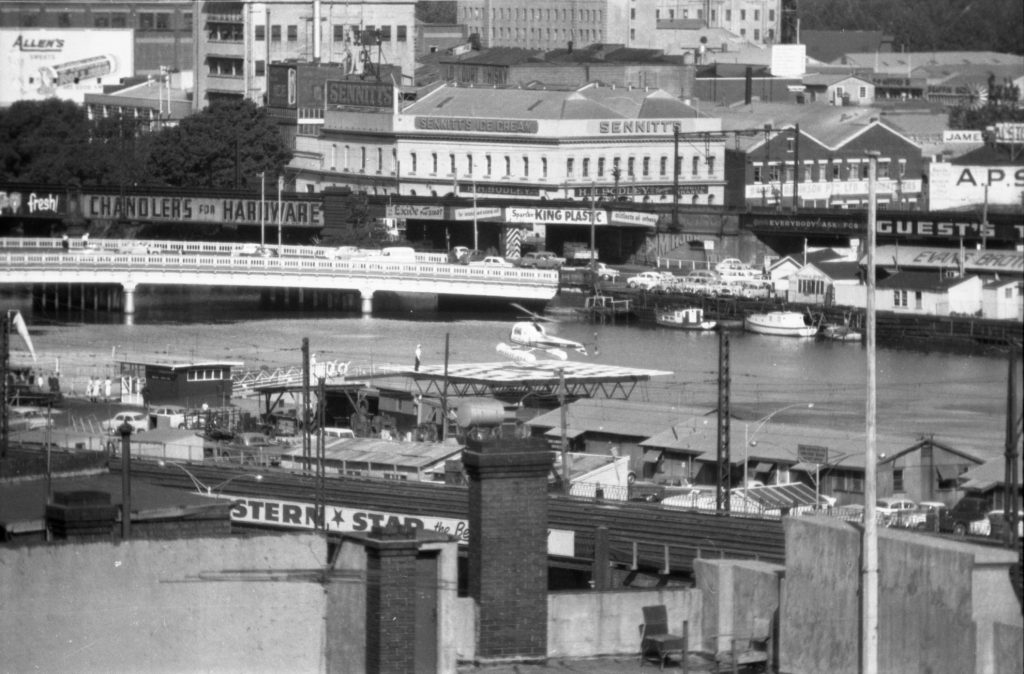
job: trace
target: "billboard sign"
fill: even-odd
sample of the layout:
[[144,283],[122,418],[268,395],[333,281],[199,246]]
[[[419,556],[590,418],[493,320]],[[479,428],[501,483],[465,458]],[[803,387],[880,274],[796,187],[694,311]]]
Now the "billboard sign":
[[0,188],[0,217],[11,216],[48,218],[67,216],[67,206],[64,194],[56,190],[14,190],[8,191]]
[[505,221],[509,223],[539,223],[562,224],[581,224],[590,225],[593,217],[593,223],[597,225],[608,225],[607,213],[604,209],[596,210],[525,207],[508,207],[506,211]]
[[280,202],[280,220],[278,216],[278,201],[269,199],[263,202],[263,215],[261,219],[260,198],[220,198],[206,197],[93,194],[83,193],[81,200],[83,217],[90,219],[110,219],[154,222],[213,223],[231,225],[281,224],[292,227],[312,227],[319,228],[324,225],[321,201],[294,200],[290,199]]
[[929,197],[929,207],[935,210],[953,210],[982,205],[1019,206],[1024,195],[1024,167],[1009,165],[965,165],[942,162],[934,162],[929,165],[930,188]]
[[0,107],[21,100],[42,100],[55,97],[83,103],[85,93],[102,93],[104,85],[119,84],[121,80],[134,75],[134,31],[117,29],[92,30],[81,29],[0,29]]

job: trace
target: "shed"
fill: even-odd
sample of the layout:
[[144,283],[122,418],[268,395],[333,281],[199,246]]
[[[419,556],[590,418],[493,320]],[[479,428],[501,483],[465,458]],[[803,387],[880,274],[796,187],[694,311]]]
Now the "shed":
[[131,450],[134,457],[142,457],[165,460],[192,462],[202,462],[204,457],[203,446],[205,441],[193,431],[168,428],[150,430],[144,433],[133,435],[131,442]]
[[857,261],[835,260],[825,262],[809,263],[794,273],[789,280],[788,300],[795,303],[825,305],[856,306],[863,307],[866,303],[866,289],[861,280],[860,267]]
[[219,407],[226,406],[232,398],[233,391],[232,368],[239,368],[244,364],[239,361],[213,360],[193,361],[179,360],[158,356],[144,356],[120,360],[121,402],[134,405],[163,404],[181,405],[187,407],[199,407],[205,404]]
[[1024,317],[1024,296],[1022,292],[1024,285],[1021,280],[997,279],[985,283],[982,290],[982,315],[986,318],[1021,321]]
[[976,315],[982,310],[982,279],[977,276],[962,277],[951,271],[939,271],[930,272],[901,271],[877,283],[877,305],[879,309],[905,314],[945,316],[954,315]]
[[910,446],[887,455],[880,455],[877,473],[878,495],[905,496],[915,501],[940,501],[952,506],[962,495],[961,476],[971,468],[982,464],[983,458],[928,437],[922,439]]
[[[464,447],[458,442],[400,442],[371,438],[356,438],[352,439],[338,439],[324,444],[324,468],[326,474],[355,476],[402,480],[433,481],[438,477],[443,477],[445,462],[459,458]],[[282,469],[303,470],[302,447],[282,453]]]

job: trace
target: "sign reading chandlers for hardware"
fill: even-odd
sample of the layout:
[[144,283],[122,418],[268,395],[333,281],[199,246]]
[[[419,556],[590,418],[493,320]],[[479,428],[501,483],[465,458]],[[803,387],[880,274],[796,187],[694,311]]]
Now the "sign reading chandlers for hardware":
[[591,225],[592,219],[595,225],[608,225],[607,212],[600,209],[592,211],[585,209],[568,209],[533,207],[511,207],[506,209],[505,220],[510,223],[538,223]]
[[[82,215],[89,219],[120,219],[150,222],[158,221],[199,222],[243,225],[256,225],[261,223],[260,199],[204,198],[198,197],[129,195],[83,194],[81,199]],[[287,226],[323,227],[323,215],[320,201],[305,201],[287,200],[280,203],[280,222]],[[263,220],[266,225],[275,225],[279,220],[279,206],[278,201],[269,199],[263,202]]]
[[[368,532],[375,526],[399,525],[434,531],[454,536],[463,546],[469,542],[469,522],[463,519],[410,515],[329,505],[325,509],[325,529],[332,532]],[[222,496],[234,501],[231,512],[232,521],[250,524],[301,529],[314,529],[318,520],[318,509],[313,503],[260,499],[248,497]],[[575,556],[573,531],[548,529],[548,553],[554,555]]]

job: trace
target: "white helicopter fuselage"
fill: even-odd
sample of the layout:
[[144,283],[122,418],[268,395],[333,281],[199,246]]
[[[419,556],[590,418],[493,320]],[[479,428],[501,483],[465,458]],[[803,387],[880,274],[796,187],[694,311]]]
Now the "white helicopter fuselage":
[[529,321],[521,321],[513,325],[510,337],[511,343],[531,348],[562,350],[574,350],[580,353],[586,354],[586,348],[582,343],[554,336],[547,333],[543,326],[538,323]]

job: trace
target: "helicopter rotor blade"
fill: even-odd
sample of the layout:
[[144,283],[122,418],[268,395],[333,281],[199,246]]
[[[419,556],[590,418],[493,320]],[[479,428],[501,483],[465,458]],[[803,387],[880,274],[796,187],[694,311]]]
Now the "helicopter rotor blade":
[[539,314],[530,310],[521,304],[512,302],[510,305],[522,312],[531,320],[535,322],[542,321],[555,323],[559,322],[558,320]]

